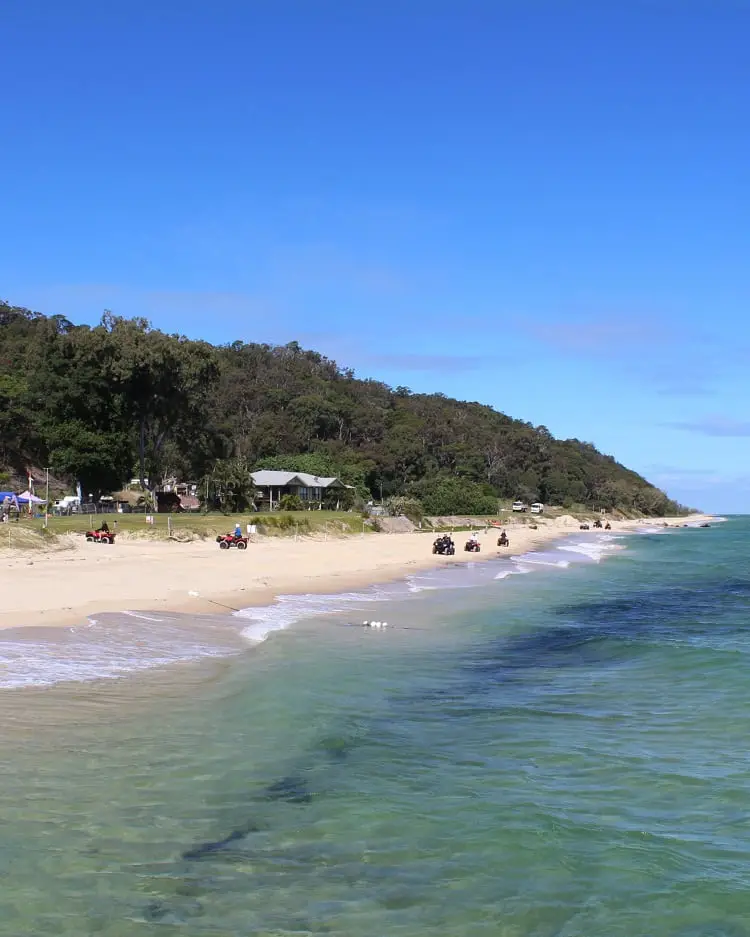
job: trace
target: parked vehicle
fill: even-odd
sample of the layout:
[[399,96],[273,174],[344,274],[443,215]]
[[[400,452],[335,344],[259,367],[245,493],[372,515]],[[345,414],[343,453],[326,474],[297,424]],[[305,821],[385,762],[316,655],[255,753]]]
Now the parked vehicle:
[[81,506],[81,497],[74,495],[70,495],[54,501],[52,511],[57,514],[69,515],[80,512]]
[[234,546],[240,550],[246,550],[248,543],[248,538],[245,536],[238,536],[232,533],[233,534],[218,535],[216,541],[219,545],[220,549],[226,550]]
[[541,502],[536,502],[531,504],[530,511],[531,514],[542,514],[544,511],[544,506]]
[[528,506],[523,502],[517,499],[512,505],[512,511],[517,512],[526,513]]

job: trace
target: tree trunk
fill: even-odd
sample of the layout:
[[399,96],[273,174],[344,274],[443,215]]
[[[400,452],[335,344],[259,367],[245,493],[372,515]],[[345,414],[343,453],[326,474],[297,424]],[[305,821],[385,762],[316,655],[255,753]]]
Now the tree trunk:
[[146,481],[145,460],[145,417],[141,415],[139,430],[139,452],[140,480],[141,487],[145,490],[151,491]]

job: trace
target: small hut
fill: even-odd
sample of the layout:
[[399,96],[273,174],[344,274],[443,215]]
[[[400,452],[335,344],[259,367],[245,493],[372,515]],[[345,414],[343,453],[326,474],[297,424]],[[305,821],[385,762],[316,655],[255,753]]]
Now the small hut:
[[129,489],[123,489],[112,494],[112,499],[117,513],[131,513],[141,502],[142,493],[138,491]]

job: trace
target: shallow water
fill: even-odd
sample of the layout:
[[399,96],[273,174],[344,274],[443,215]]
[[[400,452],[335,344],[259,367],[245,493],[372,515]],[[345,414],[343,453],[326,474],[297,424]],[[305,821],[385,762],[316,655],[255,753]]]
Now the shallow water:
[[[0,769],[0,810],[5,821],[0,846],[0,934],[347,935],[506,935],[514,937],[738,937],[750,933],[747,870],[750,866],[750,755],[744,742],[749,705],[750,522],[735,519],[707,530],[656,531],[622,539],[579,537],[536,555],[451,569],[349,596],[297,598],[236,618],[173,619],[159,623],[115,616],[57,639],[66,666],[55,665],[46,634],[5,636],[0,655],[5,667],[3,759]],[[371,618],[390,622],[385,631],[360,627]]]

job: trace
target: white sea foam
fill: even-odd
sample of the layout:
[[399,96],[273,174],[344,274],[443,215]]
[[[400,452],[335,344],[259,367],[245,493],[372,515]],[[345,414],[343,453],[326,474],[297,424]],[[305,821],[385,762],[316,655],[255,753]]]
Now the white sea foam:
[[162,622],[166,619],[146,615],[142,613],[128,610],[126,610],[121,613],[127,616],[150,622]]
[[552,552],[547,553],[530,551],[523,554],[511,557],[511,561],[517,564],[536,566],[542,566],[556,568],[566,568],[570,566],[570,560],[556,558]]
[[[248,619],[250,623],[243,628],[241,634],[244,639],[252,643],[260,643],[274,632],[284,630],[300,620],[344,611],[355,608],[361,605],[398,597],[398,591],[385,587],[355,592],[336,594],[326,594],[282,595],[270,606],[245,608],[236,613],[234,617],[242,619]],[[402,594],[409,590],[402,584],[400,590]]]
[[584,557],[592,562],[599,563],[603,557],[612,552],[612,549],[603,544],[591,543],[573,543],[560,546],[559,549],[564,552],[575,554],[582,558]]
[[25,630],[13,635],[6,631],[0,639],[0,688],[39,687],[68,682],[83,682],[121,677],[138,672],[182,662],[196,661],[202,658],[225,656],[238,650],[235,637],[233,647],[226,641],[203,639],[197,635],[194,629],[171,625],[164,629],[137,629],[121,621],[117,615],[104,616],[99,620],[91,620],[81,627],[62,630],[48,640],[40,640]]
[[706,524],[711,525],[718,523],[725,523],[728,519],[724,517],[712,517],[707,520],[705,519],[701,520],[685,521],[683,525],[684,527],[693,528],[699,528]]
[[625,537],[621,535],[605,534],[599,534],[594,537],[572,540],[562,544],[557,548],[563,552],[576,555],[586,560],[598,563],[607,556],[624,549],[623,545],[618,542]]
[[[241,633],[244,639],[251,643],[257,644],[267,639],[272,633],[285,630],[294,624],[304,619],[347,612],[377,602],[402,600],[421,593],[448,590],[472,589],[486,584],[495,578],[497,566],[493,563],[468,562],[411,575],[404,581],[376,586],[357,592],[337,594],[280,595],[273,604],[265,607],[248,607],[234,614],[236,618],[249,621]],[[531,570],[513,569],[506,574],[527,572]]]

